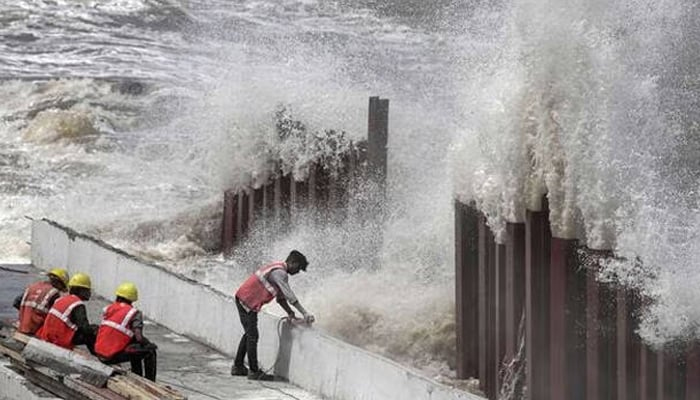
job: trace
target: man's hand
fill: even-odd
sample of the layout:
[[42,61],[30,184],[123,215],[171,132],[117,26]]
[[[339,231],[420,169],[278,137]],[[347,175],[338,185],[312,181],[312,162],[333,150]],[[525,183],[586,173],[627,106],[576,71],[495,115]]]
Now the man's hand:
[[311,324],[315,322],[315,318],[314,316],[310,314],[306,314],[304,317],[304,322],[308,324]]

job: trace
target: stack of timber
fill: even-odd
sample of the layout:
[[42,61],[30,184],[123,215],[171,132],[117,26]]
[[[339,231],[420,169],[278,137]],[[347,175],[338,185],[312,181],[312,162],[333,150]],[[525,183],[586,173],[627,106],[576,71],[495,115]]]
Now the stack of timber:
[[13,369],[24,376],[28,381],[61,398],[74,400],[187,400],[185,396],[169,387],[155,383],[117,367],[106,366],[91,356],[68,350],[59,347],[19,333],[5,326],[0,329],[0,353],[10,359]]

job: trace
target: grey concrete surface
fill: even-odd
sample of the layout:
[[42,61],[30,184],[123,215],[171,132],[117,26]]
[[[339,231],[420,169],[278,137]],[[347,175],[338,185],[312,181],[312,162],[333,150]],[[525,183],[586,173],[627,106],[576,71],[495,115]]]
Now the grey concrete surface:
[[[322,399],[286,382],[262,382],[250,381],[243,377],[234,377],[230,375],[231,359],[201,344],[176,334],[161,326],[146,320],[145,334],[150,340],[158,345],[158,374],[157,381],[170,386],[184,393],[192,400],[212,400],[235,399],[262,400],[287,400],[291,399],[316,400]],[[16,312],[12,307],[11,303],[15,296],[20,293],[28,283],[42,276],[28,266],[12,266],[13,269],[31,271],[31,275],[18,274],[0,270],[0,315],[2,319],[16,318]],[[99,298],[93,298],[88,303],[88,312],[91,323],[99,323],[102,310],[109,302]],[[236,341],[240,338],[231,336],[231,340]],[[134,304],[138,307],[138,302]]]

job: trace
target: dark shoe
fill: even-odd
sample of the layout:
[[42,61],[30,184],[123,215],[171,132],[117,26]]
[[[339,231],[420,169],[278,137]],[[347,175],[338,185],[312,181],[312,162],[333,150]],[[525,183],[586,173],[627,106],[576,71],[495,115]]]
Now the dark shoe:
[[249,373],[248,369],[244,366],[238,366],[234,365],[231,369],[231,375],[234,376],[247,376]]
[[261,369],[257,371],[250,371],[248,374],[248,379],[250,380],[263,381],[274,381],[274,377],[275,376],[264,373]]

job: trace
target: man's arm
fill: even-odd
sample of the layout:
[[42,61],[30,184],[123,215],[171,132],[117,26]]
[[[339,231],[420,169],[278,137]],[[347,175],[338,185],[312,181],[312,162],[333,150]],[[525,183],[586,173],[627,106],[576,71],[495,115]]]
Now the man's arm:
[[85,305],[79,305],[72,310],[70,317],[70,319],[77,327],[78,332],[85,334],[90,334],[93,332],[94,328],[90,326]]
[[[289,306],[289,303],[296,308],[304,317],[307,322],[314,322],[314,317],[306,311],[299,301],[289,285],[288,280],[288,274],[283,270],[277,269],[270,272],[269,277],[273,284],[275,284],[279,290],[278,297],[277,295],[278,302],[291,318],[293,316],[293,312]],[[285,303],[280,302],[280,298]],[[288,308],[284,308],[286,304]]]
[[288,316],[292,319],[296,318],[296,316],[286,300],[280,296],[278,296],[277,299],[278,304],[284,309]]
[[137,311],[132,318],[131,323],[131,329],[134,333],[134,338],[136,342],[144,344],[148,343],[148,339],[143,336],[143,330],[144,324],[142,315],[140,311]]
[[23,294],[16,297],[13,302],[13,306],[14,308],[19,310],[19,308],[20,308],[23,295]]

